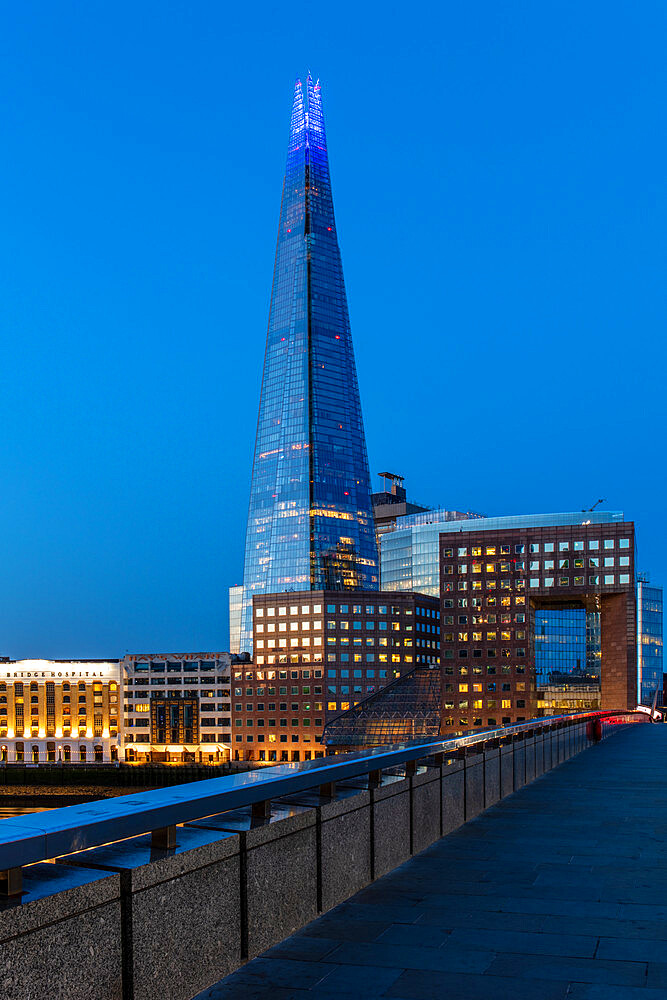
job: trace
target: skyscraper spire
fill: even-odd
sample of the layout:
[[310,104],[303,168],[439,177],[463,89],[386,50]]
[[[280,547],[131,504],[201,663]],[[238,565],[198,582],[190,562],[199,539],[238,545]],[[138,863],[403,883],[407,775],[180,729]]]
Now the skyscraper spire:
[[378,560],[370,495],[370,479],[341,259],[336,234],[320,85],[308,74],[305,89],[297,79],[294,95],[271,298],[246,537],[241,649],[251,649],[253,594],[308,589],[377,589],[379,584]]

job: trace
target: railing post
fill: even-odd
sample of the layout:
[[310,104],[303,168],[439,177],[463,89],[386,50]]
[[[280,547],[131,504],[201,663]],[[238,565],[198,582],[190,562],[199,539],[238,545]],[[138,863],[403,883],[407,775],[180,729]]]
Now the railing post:
[[14,897],[22,894],[22,868],[18,867],[0,871],[0,897]]
[[381,783],[381,770],[373,770],[368,773],[368,783],[369,789],[371,789],[379,787]]
[[176,847],[176,825],[172,825],[153,830],[151,834],[151,847],[158,849],[172,849]]
[[251,805],[251,820],[261,820],[270,819],[271,815],[271,800],[261,800],[263,801],[256,802]]

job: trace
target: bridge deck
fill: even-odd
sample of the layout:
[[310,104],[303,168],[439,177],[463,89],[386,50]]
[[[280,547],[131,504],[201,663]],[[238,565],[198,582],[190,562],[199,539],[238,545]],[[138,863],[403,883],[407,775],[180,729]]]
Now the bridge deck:
[[436,844],[202,994],[197,1000],[306,1000],[320,998],[488,1000],[573,998],[577,1000],[653,1000],[667,997],[667,726],[636,725],[575,757]]

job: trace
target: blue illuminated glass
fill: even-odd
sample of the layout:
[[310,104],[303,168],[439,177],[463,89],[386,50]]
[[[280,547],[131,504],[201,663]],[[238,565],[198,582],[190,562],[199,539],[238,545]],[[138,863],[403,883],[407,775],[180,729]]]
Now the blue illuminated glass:
[[240,649],[252,650],[252,598],[255,594],[308,589],[379,589],[379,575],[367,456],[340,251],[336,233],[320,87],[309,75],[304,89],[298,80],[295,89],[286,170],[283,188],[256,439],[246,538]]

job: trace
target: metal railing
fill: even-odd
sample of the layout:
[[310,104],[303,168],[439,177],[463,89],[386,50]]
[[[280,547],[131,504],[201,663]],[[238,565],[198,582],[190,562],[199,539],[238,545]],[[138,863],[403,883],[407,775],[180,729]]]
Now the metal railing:
[[[176,826],[243,807],[251,807],[265,815],[271,799],[320,787],[331,795],[336,782],[368,775],[370,785],[377,782],[382,771],[404,767],[411,774],[420,760],[452,757],[468,749],[514,741],[550,729],[567,728],[576,724],[631,721],[632,712],[602,712],[598,711],[548,718],[444,740],[415,741],[391,747],[379,747],[356,753],[346,753],[300,763],[290,763],[255,771],[208,779],[0,820],[0,893],[17,896],[21,891],[21,868],[98,846],[151,833],[153,846],[168,847],[175,845]],[[645,715],[636,715],[632,721],[648,721]]]

